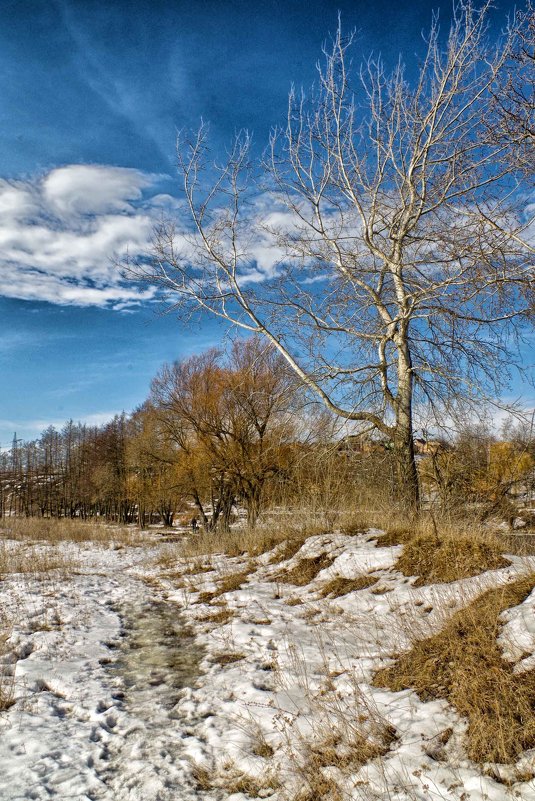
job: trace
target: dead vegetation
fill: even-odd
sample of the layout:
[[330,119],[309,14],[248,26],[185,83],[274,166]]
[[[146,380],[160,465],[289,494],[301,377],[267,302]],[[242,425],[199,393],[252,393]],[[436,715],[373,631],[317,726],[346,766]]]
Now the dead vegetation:
[[401,525],[388,526],[384,534],[377,537],[377,545],[380,547],[392,547],[404,544],[410,541],[416,534],[416,525],[411,526]]
[[10,634],[10,627],[8,621],[0,619],[0,712],[4,711],[11,707],[14,703],[14,676],[6,673],[3,665],[4,657],[9,653],[9,648],[7,644]]
[[218,611],[213,614],[209,614],[196,619],[200,622],[205,622],[219,624],[223,624],[227,622],[234,617],[235,612],[226,605],[224,605]]
[[220,652],[222,653],[215,654],[211,656],[211,661],[215,664],[222,666],[233,664],[244,659],[245,659],[245,654],[236,652]]
[[293,597],[288,599],[285,603],[286,605],[291,607],[303,604],[303,599],[302,599],[298,597]]
[[510,563],[503,555],[503,547],[491,535],[483,536],[472,533],[461,534],[422,533],[410,539],[404,546],[403,551],[393,567],[407,576],[419,576],[414,586],[420,586],[431,583],[446,583],[474,576],[486,571],[507,567]]
[[5,579],[6,576],[14,574],[29,574],[33,575],[48,574],[57,571],[69,572],[76,568],[78,562],[71,556],[37,544],[18,543],[0,543],[0,580]]
[[323,553],[315,557],[301,559],[293,568],[283,571],[276,576],[275,580],[282,583],[289,583],[298,586],[304,586],[310,583],[320,572],[328,567],[334,562],[334,558],[330,557],[327,553]]
[[56,544],[62,542],[94,542],[104,544],[118,543],[131,546],[144,544],[144,536],[139,530],[132,527],[121,526],[82,520],[78,518],[11,517],[2,519],[0,523],[0,536],[5,539],[9,539],[21,541],[45,541],[50,544]]
[[212,591],[208,591],[200,593],[197,602],[200,603],[209,603],[215,599],[227,593],[239,590],[243,585],[254,568],[251,566],[245,570],[224,576],[220,581],[216,589]]
[[302,743],[301,754],[294,754],[295,771],[300,780],[301,788],[294,797],[296,801],[317,801],[322,800],[341,801],[346,797],[341,788],[331,773],[332,769],[343,774],[355,773],[358,769],[372,760],[384,756],[397,738],[395,729],[389,725],[374,723],[371,731],[359,731],[358,726],[362,721],[352,723],[345,721],[342,726],[334,724],[320,736]]
[[[188,560],[208,557],[213,554],[220,553],[232,557],[247,555],[253,557],[269,552],[282,545],[272,558],[274,562],[291,558],[300,548],[309,536],[325,532],[325,527],[320,525],[316,520],[303,514],[293,515],[285,512],[275,518],[266,517],[265,521],[260,521],[254,529],[247,527],[237,527],[227,531],[218,531],[217,535],[203,532],[197,536],[187,538],[181,545],[181,555]],[[298,526],[295,521],[295,516],[301,521]]]
[[301,533],[301,534],[292,536],[285,540],[272,556],[270,560],[270,564],[276,564],[293,558],[303,546],[309,535]]
[[322,587],[321,592],[322,597],[329,596],[333,598],[340,597],[356,591],[371,587],[378,582],[378,577],[367,575],[363,575],[353,578],[337,577],[329,581]]
[[352,536],[366,533],[371,526],[370,519],[366,519],[361,517],[353,517],[349,516],[342,520],[340,527],[341,533]]
[[231,795],[239,793],[251,798],[263,797],[269,790],[274,791],[278,786],[278,782],[275,777],[271,775],[269,771],[261,778],[240,771],[234,763],[229,760],[222,765],[219,771],[215,769],[210,770],[197,764],[193,764],[192,771],[197,791],[206,792],[217,790],[223,790],[226,794]]
[[389,527],[385,533],[377,538],[377,546],[382,547],[403,545],[403,550],[393,567],[407,577],[418,576],[414,586],[421,586],[431,583],[447,583],[481,574],[486,571],[507,567],[510,563],[504,556],[505,544],[498,536],[469,521],[462,523],[444,523],[438,526],[432,517],[422,517],[419,521]]
[[387,687],[394,691],[413,688],[424,701],[440,698],[446,699],[468,723],[467,755],[475,762],[512,763],[519,757],[523,750],[535,748],[535,670],[514,674],[512,664],[503,659],[497,640],[501,630],[500,613],[521,603],[535,586],[535,573],[530,573],[507,585],[489,590],[453,616],[440,633],[418,642],[391,667],[380,670],[374,677],[373,684],[378,687]]

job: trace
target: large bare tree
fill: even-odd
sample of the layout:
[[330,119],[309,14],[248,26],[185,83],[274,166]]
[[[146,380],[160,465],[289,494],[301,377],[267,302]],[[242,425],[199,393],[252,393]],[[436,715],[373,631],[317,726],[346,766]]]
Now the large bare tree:
[[177,150],[188,218],[163,221],[155,231],[152,259],[134,268],[135,275],[164,286],[177,310],[207,312],[249,332],[266,336],[308,388],[337,416],[380,432],[391,441],[397,459],[399,496],[407,506],[418,507],[419,494],[413,444],[415,412],[421,408],[442,417],[459,398],[480,402],[485,395],[497,397],[518,352],[518,341],[532,309],[533,245],[529,238],[529,201],[533,171],[511,157],[514,139],[493,135],[493,120],[501,124],[495,92],[516,73],[510,68],[518,46],[518,30],[514,21],[498,42],[487,37],[488,6],[477,9],[469,1],[455,5],[449,36],[441,33],[437,19],[433,19],[421,64],[409,74],[401,63],[389,74],[380,60],[369,60],[354,70],[348,53],[353,41],[338,29],[318,70],[318,84],[308,95],[291,92],[286,125],[274,132],[261,166],[253,164],[249,135],[238,135],[224,165],[213,166],[204,124],[193,138],[179,139]]

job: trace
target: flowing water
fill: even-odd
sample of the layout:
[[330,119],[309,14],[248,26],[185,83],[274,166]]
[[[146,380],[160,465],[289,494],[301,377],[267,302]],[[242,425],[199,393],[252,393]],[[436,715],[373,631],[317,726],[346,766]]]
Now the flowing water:
[[122,620],[121,642],[118,646],[116,656],[109,668],[111,673],[122,679],[125,706],[135,713],[155,705],[165,710],[172,710],[176,703],[181,689],[194,684],[199,672],[199,663],[204,653],[196,643],[191,631],[185,625],[174,604],[151,600],[126,605],[117,610]]

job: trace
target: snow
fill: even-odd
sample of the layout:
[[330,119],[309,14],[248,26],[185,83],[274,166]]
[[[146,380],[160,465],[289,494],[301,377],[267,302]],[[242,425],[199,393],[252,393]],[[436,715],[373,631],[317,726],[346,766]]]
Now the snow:
[[[310,538],[288,563],[271,564],[269,553],[252,562],[248,558],[210,557],[215,571],[190,575],[184,561],[159,566],[157,558],[163,547],[149,534],[143,547],[67,543],[35,546],[75,565],[41,573],[10,573],[0,584],[2,603],[0,617],[11,632],[0,667],[6,687],[13,681],[15,703],[0,715],[0,800],[7,801],[55,798],[76,801],[185,801],[196,798],[244,800],[253,798],[294,799],[304,782],[299,772],[311,744],[321,745],[337,733],[346,738],[358,731],[372,739],[388,724],[395,733],[385,757],[347,768],[325,768],[352,799],[403,801],[483,801],[517,797],[535,801],[534,781],[505,786],[467,759],[463,743],[467,725],[445,701],[422,702],[413,691],[392,692],[371,686],[372,675],[418,637],[439,629],[450,615],[488,587],[513,580],[528,564],[526,559],[511,556],[511,566],[448,585],[417,587],[393,568],[401,547],[377,547],[372,532],[354,537],[335,533]],[[520,605],[504,613],[500,643],[505,657],[522,670],[535,666],[535,591]],[[277,581],[282,568],[327,551],[335,561],[304,588]],[[369,574],[378,579],[378,584],[338,598],[323,598],[317,590],[336,575],[348,578]],[[208,603],[198,603],[199,593],[214,589],[221,575],[251,570],[243,586]],[[237,781],[244,774],[256,780],[257,790],[246,788]],[[518,766],[534,767],[535,754],[525,753]],[[209,617],[228,609],[227,619],[211,622]],[[201,790],[203,768],[209,778],[207,790]],[[5,546],[14,552],[21,545],[10,541]]]

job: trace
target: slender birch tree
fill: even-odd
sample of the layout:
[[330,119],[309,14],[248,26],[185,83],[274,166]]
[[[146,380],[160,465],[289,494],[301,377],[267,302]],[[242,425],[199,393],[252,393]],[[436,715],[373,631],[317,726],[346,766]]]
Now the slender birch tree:
[[529,194],[533,189],[533,153],[527,140],[521,166],[513,157],[514,139],[492,133],[503,119],[495,94],[516,72],[510,68],[518,49],[518,27],[513,21],[498,42],[488,37],[489,5],[478,8],[464,1],[455,5],[449,35],[444,35],[435,17],[426,38],[426,52],[417,70],[409,72],[401,62],[389,73],[381,60],[368,60],[357,70],[350,61],[353,37],[344,38],[340,27],[324,54],[316,87],[308,94],[291,92],[286,125],[274,131],[261,166],[253,163],[250,136],[239,133],[224,164],[213,165],[205,125],[191,138],[179,137],[177,150],[188,220],[164,220],[155,230],[151,259],[132,267],[135,276],[163,286],[175,311],[208,313],[249,332],[266,337],[313,394],[342,419],[379,432],[391,442],[396,459],[398,496],[406,507],[419,507],[419,489],[412,437],[418,408],[442,418],[458,400],[480,403],[483,397],[497,397],[518,357],[518,343],[532,311],[534,247],[530,239]]

